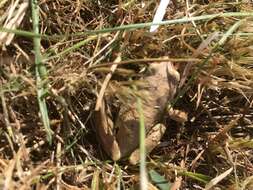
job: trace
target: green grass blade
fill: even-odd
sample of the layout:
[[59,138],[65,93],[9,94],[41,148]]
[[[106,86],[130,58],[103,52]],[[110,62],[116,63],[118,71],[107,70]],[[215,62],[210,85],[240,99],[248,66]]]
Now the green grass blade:
[[149,173],[150,178],[154,185],[158,187],[159,187],[160,190],[169,190],[171,188],[171,184],[166,180],[164,176],[162,176],[157,172],[154,170],[150,170]]
[[140,137],[140,185],[142,190],[146,190],[147,188],[147,180],[146,163],[146,154],[145,141],[146,129],[145,131],[144,117],[142,107],[142,102],[140,98],[137,98],[137,108],[139,115],[139,120],[140,126],[139,130],[140,135],[139,139]]
[[[40,37],[33,37],[34,49],[35,56],[36,74],[37,94],[38,102],[41,115],[42,122],[44,126],[47,133],[47,138],[50,144],[51,144],[52,140],[52,131],[50,128],[48,113],[46,102],[44,96],[47,92],[45,88],[42,84],[43,81],[46,77],[46,68],[43,63],[41,54],[40,50],[41,46],[40,41]],[[32,15],[33,27],[33,31],[35,34],[39,34],[39,9],[37,0],[31,0]]]
[[211,177],[203,174],[190,172],[186,171],[181,173],[183,174],[181,175],[187,176],[198,181],[202,182],[206,184],[207,183],[211,180]]
[[122,30],[128,30],[139,29],[149,27],[153,25],[163,25],[180,24],[194,21],[198,21],[209,20],[219,17],[253,17],[253,13],[251,12],[229,12],[227,13],[220,13],[216,14],[204,15],[193,17],[186,17],[179,19],[167,20],[156,23],[149,22],[147,23],[141,23],[125,25],[120,26],[112,28],[107,28],[98,30],[94,30],[86,31],[74,34],[75,36],[88,34],[90,35],[93,34],[105,33],[117,31]]
[[55,35],[51,36],[45,35],[40,35],[39,33],[31,32],[20,30],[14,30],[1,27],[0,28],[0,32],[4,32],[13,33],[17,35],[19,35],[27,37],[40,37],[44,39],[48,39],[52,40],[73,36],[93,35],[95,34],[108,33],[116,31],[124,30],[128,30],[139,29],[149,27],[153,25],[162,25],[181,24],[186,23],[194,21],[199,21],[210,20],[219,17],[253,17],[253,13],[251,12],[230,12],[226,13],[220,13],[216,14],[204,15],[193,17],[186,17],[179,19],[167,20],[156,23],[149,22],[147,23],[141,23],[125,25],[120,26],[111,28],[106,28],[98,30],[88,30],[86,31],[73,34]]
[[223,44],[227,41],[228,37],[232,35],[239,27],[242,23],[246,21],[244,18],[243,20],[241,20],[237,21],[234,25],[232,25],[229,29],[222,37],[218,43],[219,46],[225,45]]

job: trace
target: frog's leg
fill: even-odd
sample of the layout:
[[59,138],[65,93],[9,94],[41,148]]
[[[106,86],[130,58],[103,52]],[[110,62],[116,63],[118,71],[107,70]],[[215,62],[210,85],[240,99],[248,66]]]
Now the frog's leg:
[[[165,132],[166,128],[164,124],[159,123],[154,126],[148,134],[145,140],[146,154],[149,154],[159,143],[161,139]],[[129,162],[134,165],[138,163],[140,159],[140,151],[141,150],[137,149],[130,155],[129,160]]]
[[[148,134],[145,140],[146,154],[150,153],[159,143],[165,132],[166,128],[167,127],[163,124],[159,123],[160,124],[155,125],[152,129]],[[187,115],[187,113],[180,110],[178,110],[170,108],[170,109],[167,110],[168,112],[169,117],[173,120],[179,123],[183,123],[187,121],[188,120]],[[140,151],[141,150],[137,149],[130,155],[129,160],[129,162],[134,165],[138,163],[140,159]]]
[[104,150],[107,154],[107,155],[111,157],[111,159],[115,161],[120,159],[121,157],[121,156],[118,144],[116,140],[115,135],[113,131],[113,124],[112,120],[108,117],[106,112],[105,109],[105,104],[103,100],[100,110],[99,108],[99,110],[95,112],[95,123],[96,131],[98,135],[99,139]]

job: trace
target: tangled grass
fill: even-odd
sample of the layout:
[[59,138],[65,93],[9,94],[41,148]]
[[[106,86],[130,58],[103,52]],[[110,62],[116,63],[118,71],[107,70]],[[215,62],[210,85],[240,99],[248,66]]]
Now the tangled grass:
[[[106,90],[106,96],[112,97],[115,93],[122,102],[129,93],[127,89],[133,82],[137,84],[139,80],[130,82],[129,78],[137,79],[141,77],[143,68],[149,63],[156,61],[173,61],[179,69],[183,80],[174,106],[188,113],[188,121],[182,124],[178,124],[168,119],[169,127],[160,144],[150,155],[146,163],[149,176],[148,189],[155,189],[193,189],[253,189],[252,140],[253,112],[252,105],[253,83],[253,13],[253,4],[251,0],[239,1],[212,0],[174,1],[169,5],[165,17],[165,21],[156,33],[150,33],[148,29],[155,10],[158,5],[157,1],[116,1],[44,0],[39,2],[39,19],[39,27],[36,36],[36,19],[27,0],[17,1],[0,0],[0,7],[0,47],[0,94],[1,98],[0,117],[0,188],[5,189],[115,189],[119,187],[125,189],[138,188],[139,180],[139,166],[132,166],[124,161],[117,163],[110,161],[101,148],[96,138],[92,116],[103,81],[119,56],[121,61],[117,62],[117,66]],[[39,39],[38,49],[32,39]],[[157,180],[166,181],[160,185]]]

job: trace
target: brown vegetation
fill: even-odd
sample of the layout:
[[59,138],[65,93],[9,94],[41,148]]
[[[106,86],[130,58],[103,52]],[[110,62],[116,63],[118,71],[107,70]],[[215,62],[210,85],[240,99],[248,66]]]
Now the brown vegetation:
[[[0,0],[0,7],[0,88],[0,189],[100,189],[115,189],[119,184],[127,189],[139,184],[139,166],[130,166],[125,160],[115,163],[110,161],[99,144],[93,127],[94,123],[92,119],[98,95],[104,80],[107,75],[112,74],[105,92],[106,96],[117,99],[117,103],[109,106],[115,108],[126,101],[131,85],[142,85],[141,79],[148,64],[155,61],[170,61],[176,64],[181,74],[182,81],[173,106],[188,113],[188,120],[183,125],[167,119],[170,124],[161,142],[149,156],[147,162],[147,169],[150,175],[154,170],[172,184],[171,189],[178,187],[182,189],[211,189],[213,185],[218,189],[253,189],[253,167],[253,142],[252,138],[253,116],[252,100],[253,88],[253,21],[252,17],[253,3],[249,0],[238,1],[212,0],[174,1],[168,7],[165,20],[179,19],[185,16],[192,17],[216,14],[221,14],[215,18],[163,25],[156,33],[150,33],[147,28],[134,27],[126,30],[112,30],[119,26],[150,22],[159,1],[116,1],[44,0],[39,2],[40,10],[41,50],[48,75],[39,84],[36,78],[32,37],[21,32],[3,33],[4,28],[32,31],[31,11],[27,1],[12,1]],[[37,92],[42,85],[46,90],[42,97],[46,100],[46,104],[53,136],[51,145],[47,139],[47,134],[41,119],[41,112],[38,105]],[[247,16],[240,16],[240,12],[252,14]],[[108,33],[100,29],[113,28]],[[222,16],[230,12],[239,14]],[[149,186],[155,185],[151,178]]]

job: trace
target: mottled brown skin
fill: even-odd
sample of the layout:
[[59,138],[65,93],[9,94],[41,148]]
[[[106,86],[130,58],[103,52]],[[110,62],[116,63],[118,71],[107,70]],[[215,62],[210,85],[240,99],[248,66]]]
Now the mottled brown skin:
[[[168,101],[172,99],[175,94],[179,80],[179,73],[174,69],[173,65],[169,62],[161,62],[163,63],[152,64],[151,68],[154,72],[149,76],[148,76],[143,79],[147,85],[141,89],[137,89],[143,94],[142,101],[142,108],[144,117],[145,125],[147,136],[151,135],[151,139],[147,140],[146,144],[152,148],[147,147],[148,151],[151,151],[159,141],[163,134],[165,130],[164,128],[159,128],[152,132],[152,130],[156,124],[163,122],[163,117],[165,113]],[[112,123],[109,119],[104,117],[105,115],[104,111],[100,111],[105,108],[103,108],[97,113],[96,113],[99,118],[97,122],[98,131],[101,142],[104,149],[111,158],[116,161],[124,157],[128,156],[132,153],[138,148],[139,144],[139,115],[136,108],[136,101],[134,98],[132,103],[130,102],[128,106],[122,106],[120,109],[119,115],[113,127]],[[118,128],[117,134],[114,134],[113,128]],[[156,139],[153,142],[152,138]],[[158,139],[155,138],[156,134]]]

